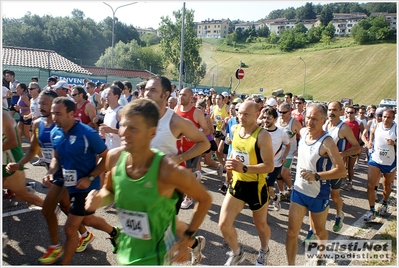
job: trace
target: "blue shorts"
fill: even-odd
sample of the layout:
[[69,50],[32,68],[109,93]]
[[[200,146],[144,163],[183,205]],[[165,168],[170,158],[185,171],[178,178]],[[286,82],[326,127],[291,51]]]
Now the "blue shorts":
[[71,204],[69,213],[73,215],[80,216],[87,216],[95,213],[93,212],[87,212],[84,207],[85,207],[85,199],[89,193],[89,192],[85,193],[72,193],[70,194],[70,198]]
[[273,187],[275,183],[276,179],[277,181],[277,177],[280,173],[282,168],[282,166],[278,167],[275,167],[273,171],[271,173],[270,172],[266,178],[267,183],[268,187]]
[[374,166],[378,168],[379,168],[382,173],[391,173],[395,171],[396,169],[396,158],[392,165],[388,166],[389,165],[382,165],[375,162],[371,159],[370,159],[368,163],[369,165]]
[[299,192],[294,189],[292,192],[290,200],[304,207],[305,207],[311,212],[317,213],[322,212],[328,207],[330,203],[330,199],[323,199],[310,197],[303,194]]

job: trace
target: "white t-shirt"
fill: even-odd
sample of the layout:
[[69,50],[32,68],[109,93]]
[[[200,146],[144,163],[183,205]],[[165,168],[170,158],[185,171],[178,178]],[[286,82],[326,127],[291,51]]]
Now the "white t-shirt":
[[2,86],[2,92],[3,102],[3,106],[7,108],[8,107],[7,98],[4,97],[6,97],[8,92],[10,91],[6,86]]
[[124,106],[128,103],[128,102],[125,96],[123,95],[121,95],[118,101],[118,104],[123,107]]

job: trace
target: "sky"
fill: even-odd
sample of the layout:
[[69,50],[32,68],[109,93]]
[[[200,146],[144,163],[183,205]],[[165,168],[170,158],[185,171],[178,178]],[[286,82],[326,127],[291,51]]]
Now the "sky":
[[[203,1],[186,0],[185,3],[186,9],[192,9],[195,11],[194,16],[194,21],[198,22],[209,19],[227,19],[234,20],[238,19],[246,21],[256,21],[264,18],[272,11],[278,9],[284,9],[290,7],[296,8],[305,5],[307,1],[211,1],[207,0]],[[22,18],[27,12],[41,16],[48,15],[55,17],[71,17],[72,10],[76,8],[84,12],[86,18],[91,18],[97,22],[101,21],[108,16],[111,18],[113,13],[110,7],[106,5],[101,1],[30,1],[8,0],[1,0],[1,11],[2,17],[13,18]],[[161,16],[168,16],[174,20],[173,11],[182,9],[184,1],[118,1],[108,0],[103,2],[107,2],[114,10],[120,6],[131,3],[138,2],[135,4],[119,8],[115,14],[119,21],[137,28],[146,28],[150,27],[157,29],[161,20]],[[311,2],[315,5],[329,3],[326,1],[319,1],[317,2]]]

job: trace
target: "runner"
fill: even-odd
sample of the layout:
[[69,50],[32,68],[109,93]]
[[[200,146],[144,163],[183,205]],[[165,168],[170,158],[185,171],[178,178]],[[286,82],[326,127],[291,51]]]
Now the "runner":
[[[301,130],[301,138],[299,144],[297,170],[294,185],[294,189],[292,193],[288,219],[288,227],[286,239],[286,250],[288,265],[295,265],[295,261],[298,248],[298,244],[297,240],[300,232],[304,216],[309,211],[312,218],[319,245],[324,245],[329,236],[325,226],[328,213],[330,190],[330,180],[345,176],[345,167],[336,145],[331,137],[323,130],[322,126],[326,122],[327,114],[327,109],[321,102],[308,105],[305,119],[306,127]],[[321,261],[317,264],[322,264],[326,262]]]
[[388,199],[392,189],[392,183],[395,178],[396,172],[396,157],[397,135],[397,124],[394,122],[395,114],[392,109],[388,109],[383,112],[382,121],[375,125],[371,131],[370,138],[366,145],[369,149],[373,148],[373,152],[368,163],[368,176],[367,193],[370,209],[364,217],[365,222],[372,221],[375,217],[375,199],[374,190],[379,181],[381,172],[383,175],[382,183],[384,188],[383,195],[383,203],[379,210],[379,216],[386,216],[388,213]]
[[271,233],[270,228],[267,223],[267,213],[269,198],[266,180],[267,173],[272,172],[274,168],[273,163],[273,151],[271,138],[268,132],[257,126],[258,108],[257,103],[250,101],[245,101],[240,106],[238,113],[240,124],[233,126],[232,152],[227,159],[225,167],[227,172],[232,172],[232,180],[222,205],[219,220],[219,227],[231,251],[228,252],[229,258],[224,265],[231,266],[237,265],[244,260],[244,251],[238,242],[237,233],[234,227],[234,221],[247,202],[253,213],[253,220],[260,239],[261,245],[255,265],[267,265],[267,257],[269,253],[269,241]]
[[99,176],[104,170],[106,155],[108,150],[96,131],[83,123],[74,120],[75,108],[75,103],[66,97],[57,97],[53,102],[51,109],[54,121],[56,125],[51,132],[51,140],[54,150],[54,155],[51,161],[49,170],[45,180],[51,180],[59,169],[62,169],[64,184],[67,188],[71,202],[71,206],[65,226],[66,239],[62,264],[66,266],[70,264],[78,246],[78,229],[81,223],[87,226],[90,226],[108,233],[112,244],[116,245],[115,241],[119,233],[117,229],[109,225],[103,218],[95,216],[92,212],[85,211],[84,206],[84,201],[88,193],[95,188],[97,190],[101,188]]
[[74,86],[72,90],[72,94],[71,95],[76,103],[75,120],[81,121],[82,123],[87,125],[95,129],[96,129],[96,125],[92,122],[94,117],[96,116],[96,110],[93,104],[92,105],[88,99],[88,96],[85,90],[82,86]]
[[[115,201],[123,231],[118,238],[118,253],[117,257],[119,265],[169,265],[174,262],[183,262],[189,258],[189,248],[193,241],[196,233],[212,202],[211,197],[204,188],[187,169],[180,167],[170,158],[164,157],[164,153],[150,149],[151,140],[155,137],[160,116],[158,108],[155,102],[147,99],[139,99],[131,102],[122,109],[122,115],[120,132],[122,137],[122,147],[109,151],[106,169],[111,171],[106,184],[100,191],[92,191],[86,201],[86,210],[91,211]],[[178,199],[176,190],[186,193],[198,201],[192,220],[181,239],[175,244],[176,226],[175,205]],[[151,79],[147,85],[151,86]]]

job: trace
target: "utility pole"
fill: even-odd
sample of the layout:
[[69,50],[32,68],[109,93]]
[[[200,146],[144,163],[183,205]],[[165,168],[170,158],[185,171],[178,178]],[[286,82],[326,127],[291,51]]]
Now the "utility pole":
[[181,48],[180,59],[179,82],[179,86],[178,90],[180,91],[182,87],[182,78],[184,59],[184,35],[185,9],[185,2],[183,2],[182,22],[181,31]]

